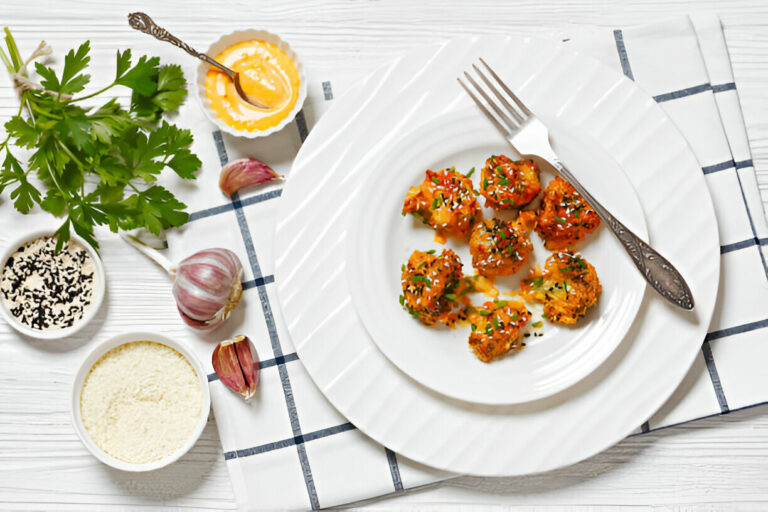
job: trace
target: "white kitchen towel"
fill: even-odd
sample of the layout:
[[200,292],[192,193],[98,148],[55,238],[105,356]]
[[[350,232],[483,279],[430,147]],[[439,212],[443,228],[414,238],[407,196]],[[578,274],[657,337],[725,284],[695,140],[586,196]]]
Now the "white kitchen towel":
[[[246,140],[224,135],[208,122],[196,105],[186,105],[178,122],[194,128],[195,150],[203,161],[203,170],[196,184],[172,183],[193,211],[187,226],[168,234],[169,252],[177,260],[199,249],[216,246],[227,247],[238,253],[245,266],[244,302],[220,330],[201,337],[190,335],[188,339],[210,371],[212,402],[238,505],[244,509],[292,509],[328,507],[399,491],[452,476],[421,466],[395,454],[366,437],[335,410],[314,385],[297,356],[275,297],[273,238],[277,207],[283,183],[279,181],[228,200],[217,190],[218,169],[229,160],[250,155],[263,160],[289,179],[292,159],[317,118],[333,104],[333,77],[310,77],[308,102],[295,124],[266,139]],[[564,42],[605,62],[635,81],[661,104],[687,138],[703,169],[715,204],[721,241],[722,267],[718,305],[699,358],[674,396],[655,416],[637,429],[639,433],[768,401],[768,373],[762,363],[768,355],[768,346],[760,339],[768,325],[768,272],[762,248],[768,241],[768,235],[731,68],[719,19],[712,17],[691,21],[686,17],[646,26],[617,29],[571,27],[564,31]],[[259,395],[248,404],[222,386],[213,375],[210,360],[213,341],[243,332],[255,343],[262,368]]]

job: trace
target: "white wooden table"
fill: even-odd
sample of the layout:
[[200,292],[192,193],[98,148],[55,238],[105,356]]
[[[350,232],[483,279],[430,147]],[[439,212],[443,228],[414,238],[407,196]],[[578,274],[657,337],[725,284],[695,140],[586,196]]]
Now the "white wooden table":
[[[768,204],[768,4],[765,0],[622,2],[575,0],[542,2],[530,0],[516,2],[443,0],[431,2],[275,1],[204,2],[197,0],[154,2],[139,0],[130,2],[7,0],[2,5],[2,22],[12,28],[20,46],[28,53],[43,37],[60,53],[86,39],[91,39],[93,59],[111,73],[115,48],[133,47],[135,54],[158,52],[159,44],[127,28],[126,13],[142,9],[193,45],[201,48],[221,33],[240,27],[260,27],[281,34],[299,51],[306,66],[317,74],[332,73],[336,95],[371,69],[418,44],[484,32],[536,32],[536,26],[572,23],[617,26],[653,21],[667,16],[709,10],[722,14],[764,202]],[[371,511],[400,507],[412,510],[474,509],[479,504],[496,504],[506,508],[573,510],[646,506],[768,509],[768,405],[629,439],[578,465],[542,475],[505,479],[462,478],[365,505]],[[101,465],[83,449],[69,423],[69,392],[72,376],[90,345],[64,342],[58,345],[20,341],[3,322],[0,326],[0,508],[78,509],[181,507],[219,509],[234,508],[232,493],[213,418],[191,453],[169,468],[146,475],[125,474]],[[141,325],[148,330],[176,313],[168,303],[166,278],[117,242],[103,244],[112,297],[100,314],[99,338]],[[17,108],[8,78],[0,77],[0,120],[5,121]],[[0,202],[0,244],[10,208]],[[147,310],[156,310],[154,318],[146,318]],[[96,84],[108,78],[93,77]]]

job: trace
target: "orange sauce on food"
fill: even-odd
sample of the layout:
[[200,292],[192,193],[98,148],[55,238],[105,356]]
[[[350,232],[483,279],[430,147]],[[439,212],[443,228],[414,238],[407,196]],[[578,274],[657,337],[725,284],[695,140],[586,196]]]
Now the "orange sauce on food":
[[287,117],[296,104],[299,93],[299,74],[295,64],[288,55],[274,44],[259,40],[242,41],[229,47],[214,58],[219,62],[240,73],[240,84],[245,93],[258,99],[263,108],[250,105],[239,96],[232,81],[226,74],[214,67],[210,68],[206,75],[205,84],[205,91],[211,107],[218,117],[228,125],[240,130],[253,131],[263,131],[278,124]]

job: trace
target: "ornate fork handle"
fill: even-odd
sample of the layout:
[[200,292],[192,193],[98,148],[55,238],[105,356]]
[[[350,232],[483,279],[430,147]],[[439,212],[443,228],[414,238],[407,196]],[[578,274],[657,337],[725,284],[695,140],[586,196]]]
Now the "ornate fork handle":
[[132,28],[153,36],[159,40],[170,43],[182,49],[191,55],[200,59],[220,69],[226,73],[232,78],[233,74],[232,70],[212,59],[208,55],[198,52],[186,43],[176,37],[163,28],[157,25],[146,13],[141,12],[129,13],[128,20],[129,24]]
[[650,285],[667,300],[685,309],[690,310],[694,309],[694,302],[692,294],[685,281],[672,264],[637,236],[606,209],[587,191],[560,161],[551,162],[560,172],[588,202],[614,233]]

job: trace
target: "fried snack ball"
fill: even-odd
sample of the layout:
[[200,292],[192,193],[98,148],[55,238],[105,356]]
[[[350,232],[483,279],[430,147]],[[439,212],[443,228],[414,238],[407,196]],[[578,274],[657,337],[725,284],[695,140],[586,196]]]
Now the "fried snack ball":
[[472,256],[473,266],[480,275],[488,277],[512,275],[526,264],[533,249],[529,234],[536,222],[536,216],[534,212],[527,211],[521,213],[515,221],[505,221],[497,219],[483,220],[477,223],[472,231],[469,243]]
[[585,315],[589,307],[597,303],[602,289],[595,268],[577,253],[556,252],[546,260],[544,272],[538,269],[528,278],[521,282],[521,295],[527,300],[543,303],[544,318],[550,322],[561,324],[575,324],[580,317]]
[[442,323],[452,327],[457,320],[462,320],[467,317],[461,299],[457,296],[463,283],[462,276],[462,265],[458,256],[450,249],[444,249],[440,255],[435,255],[433,251],[424,252],[417,250],[413,252],[408,261],[402,268],[401,282],[403,293],[399,299],[402,306],[415,318],[427,325]]
[[537,164],[531,160],[524,160],[514,161],[503,155],[493,156],[487,159],[485,167],[481,170],[481,183],[480,192],[486,199],[485,206],[497,209],[507,209],[518,208],[527,204],[535,198],[541,190],[539,179],[539,170]]
[[418,218],[435,229],[440,237],[450,236],[465,237],[469,232],[476,219],[482,215],[473,188],[471,180],[463,174],[456,172],[454,167],[435,172],[427,169],[425,180],[417,187],[411,187],[404,202],[402,214],[411,213]]
[[494,301],[485,302],[483,307],[468,314],[472,332],[469,337],[469,346],[480,360],[486,363],[512,350],[521,350],[525,345],[520,339],[520,332],[531,317],[531,313],[522,301],[515,300],[511,301]]
[[536,230],[543,240],[546,248],[553,251],[565,249],[577,243],[599,226],[600,218],[594,210],[579,193],[575,190],[571,184],[559,177],[557,177],[546,186],[538,215]]

